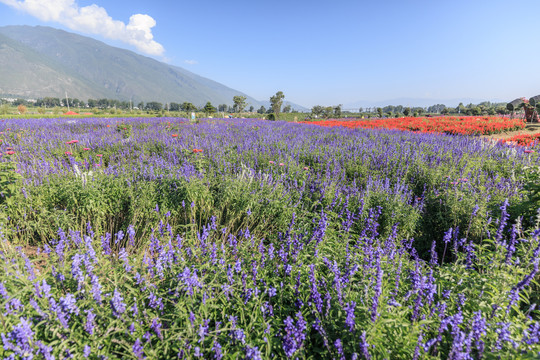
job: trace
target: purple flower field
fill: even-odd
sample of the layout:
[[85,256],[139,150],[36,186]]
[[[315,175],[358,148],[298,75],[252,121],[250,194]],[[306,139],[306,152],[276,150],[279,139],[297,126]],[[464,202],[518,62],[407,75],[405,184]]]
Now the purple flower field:
[[204,119],[195,124],[180,118],[91,118],[4,120],[0,122],[1,257],[0,278],[0,357],[11,359],[117,358],[138,359],[177,358],[232,359],[318,358],[351,359],[532,359],[540,357],[539,291],[538,278],[540,247],[537,213],[538,155],[524,150],[471,137],[422,134],[398,131],[327,128],[295,123],[232,119]]

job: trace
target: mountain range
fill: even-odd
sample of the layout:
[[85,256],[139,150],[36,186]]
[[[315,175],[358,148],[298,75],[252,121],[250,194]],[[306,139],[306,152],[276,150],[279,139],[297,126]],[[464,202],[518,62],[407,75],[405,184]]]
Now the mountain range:
[[[0,26],[0,96],[31,98],[56,97],[63,98],[67,92],[69,97],[83,100],[105,98],[137,102],[144,101],[175,102],[179,103],[190,102],[200,107],[208,101],[215,105],[222,104],[232,105],[234,96],[245,96],[248,106],[252,105],[256,108],[263,106],[268,107],[269,101],[259,101],[248,95],[207,78],[198,75],[180,67],[167,64],[131,51],[111,46],[91,38],[44,26]],[[296,109],[303,110],[302,106],[286,102]]]

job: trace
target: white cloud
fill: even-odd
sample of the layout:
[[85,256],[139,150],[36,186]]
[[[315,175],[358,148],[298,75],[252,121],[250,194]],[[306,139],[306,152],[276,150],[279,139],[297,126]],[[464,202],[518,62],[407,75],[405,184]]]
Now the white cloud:
[[62,24],[73,30],[85,33],[101,35],[106,38],[117,40],[133,45],[141,52],[151,55],[161,55],[165,52],[163,46],[154,40],[151,28],[155,26],[156,22],[151,16],[144,14],[135,14],[131,16],[127,25],[123,21],[113,19],[104,8],[94,4],[80,8],[73,0],[0,0],[0,2],[19,10],[23,11],[43,21],[50,22],[57,22]]
[[199,64],[198,63],[198,61],[194,60],[184,60],[184,63],[191,65]]

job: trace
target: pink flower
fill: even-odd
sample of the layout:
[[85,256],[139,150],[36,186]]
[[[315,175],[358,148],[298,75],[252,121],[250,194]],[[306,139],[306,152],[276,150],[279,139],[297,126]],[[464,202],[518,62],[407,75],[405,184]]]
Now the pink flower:
[[6,154],[8,155],[12,155],[16,153],[13,151],[7,151]]
[[284,163],[279,163],[279,166],[284,166]]
[[90,150],[90,148],[83,148],[84,151],[86,151]]
[[306,170],[309,170],[309,167],[305,167],[302,169]]
[[80,141],[76,140],[71,140],[71,143],[77,143]]
[[275,164],[275,162],[273,161],[269,161],[269,164]]
[[102,157],[104,155],[100,154],[95,155],[98,157]]
[[72,156],[72,152],[68,151],[66,151],[65,154],[66,155],[70,156],[71,154]]
[[528,153],[534,153],[534,150],[526,149],[528,150],[524,150],[524,153],[530,154]]
[[94,165],[95,167],[99,167],[102,166],[98,163],[95,163]]

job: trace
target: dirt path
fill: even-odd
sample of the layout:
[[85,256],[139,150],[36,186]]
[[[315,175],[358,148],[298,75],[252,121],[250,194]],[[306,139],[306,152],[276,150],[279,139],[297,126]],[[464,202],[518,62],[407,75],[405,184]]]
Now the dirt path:
[[527,123],[525,128],[521,130],[505,132],[497,134],[489,135],[482,136],[482,137],[492,139],[507,139],[517,135],[526,134],[527,134],[531,135],[536,133],[540,133],[540,123]]

